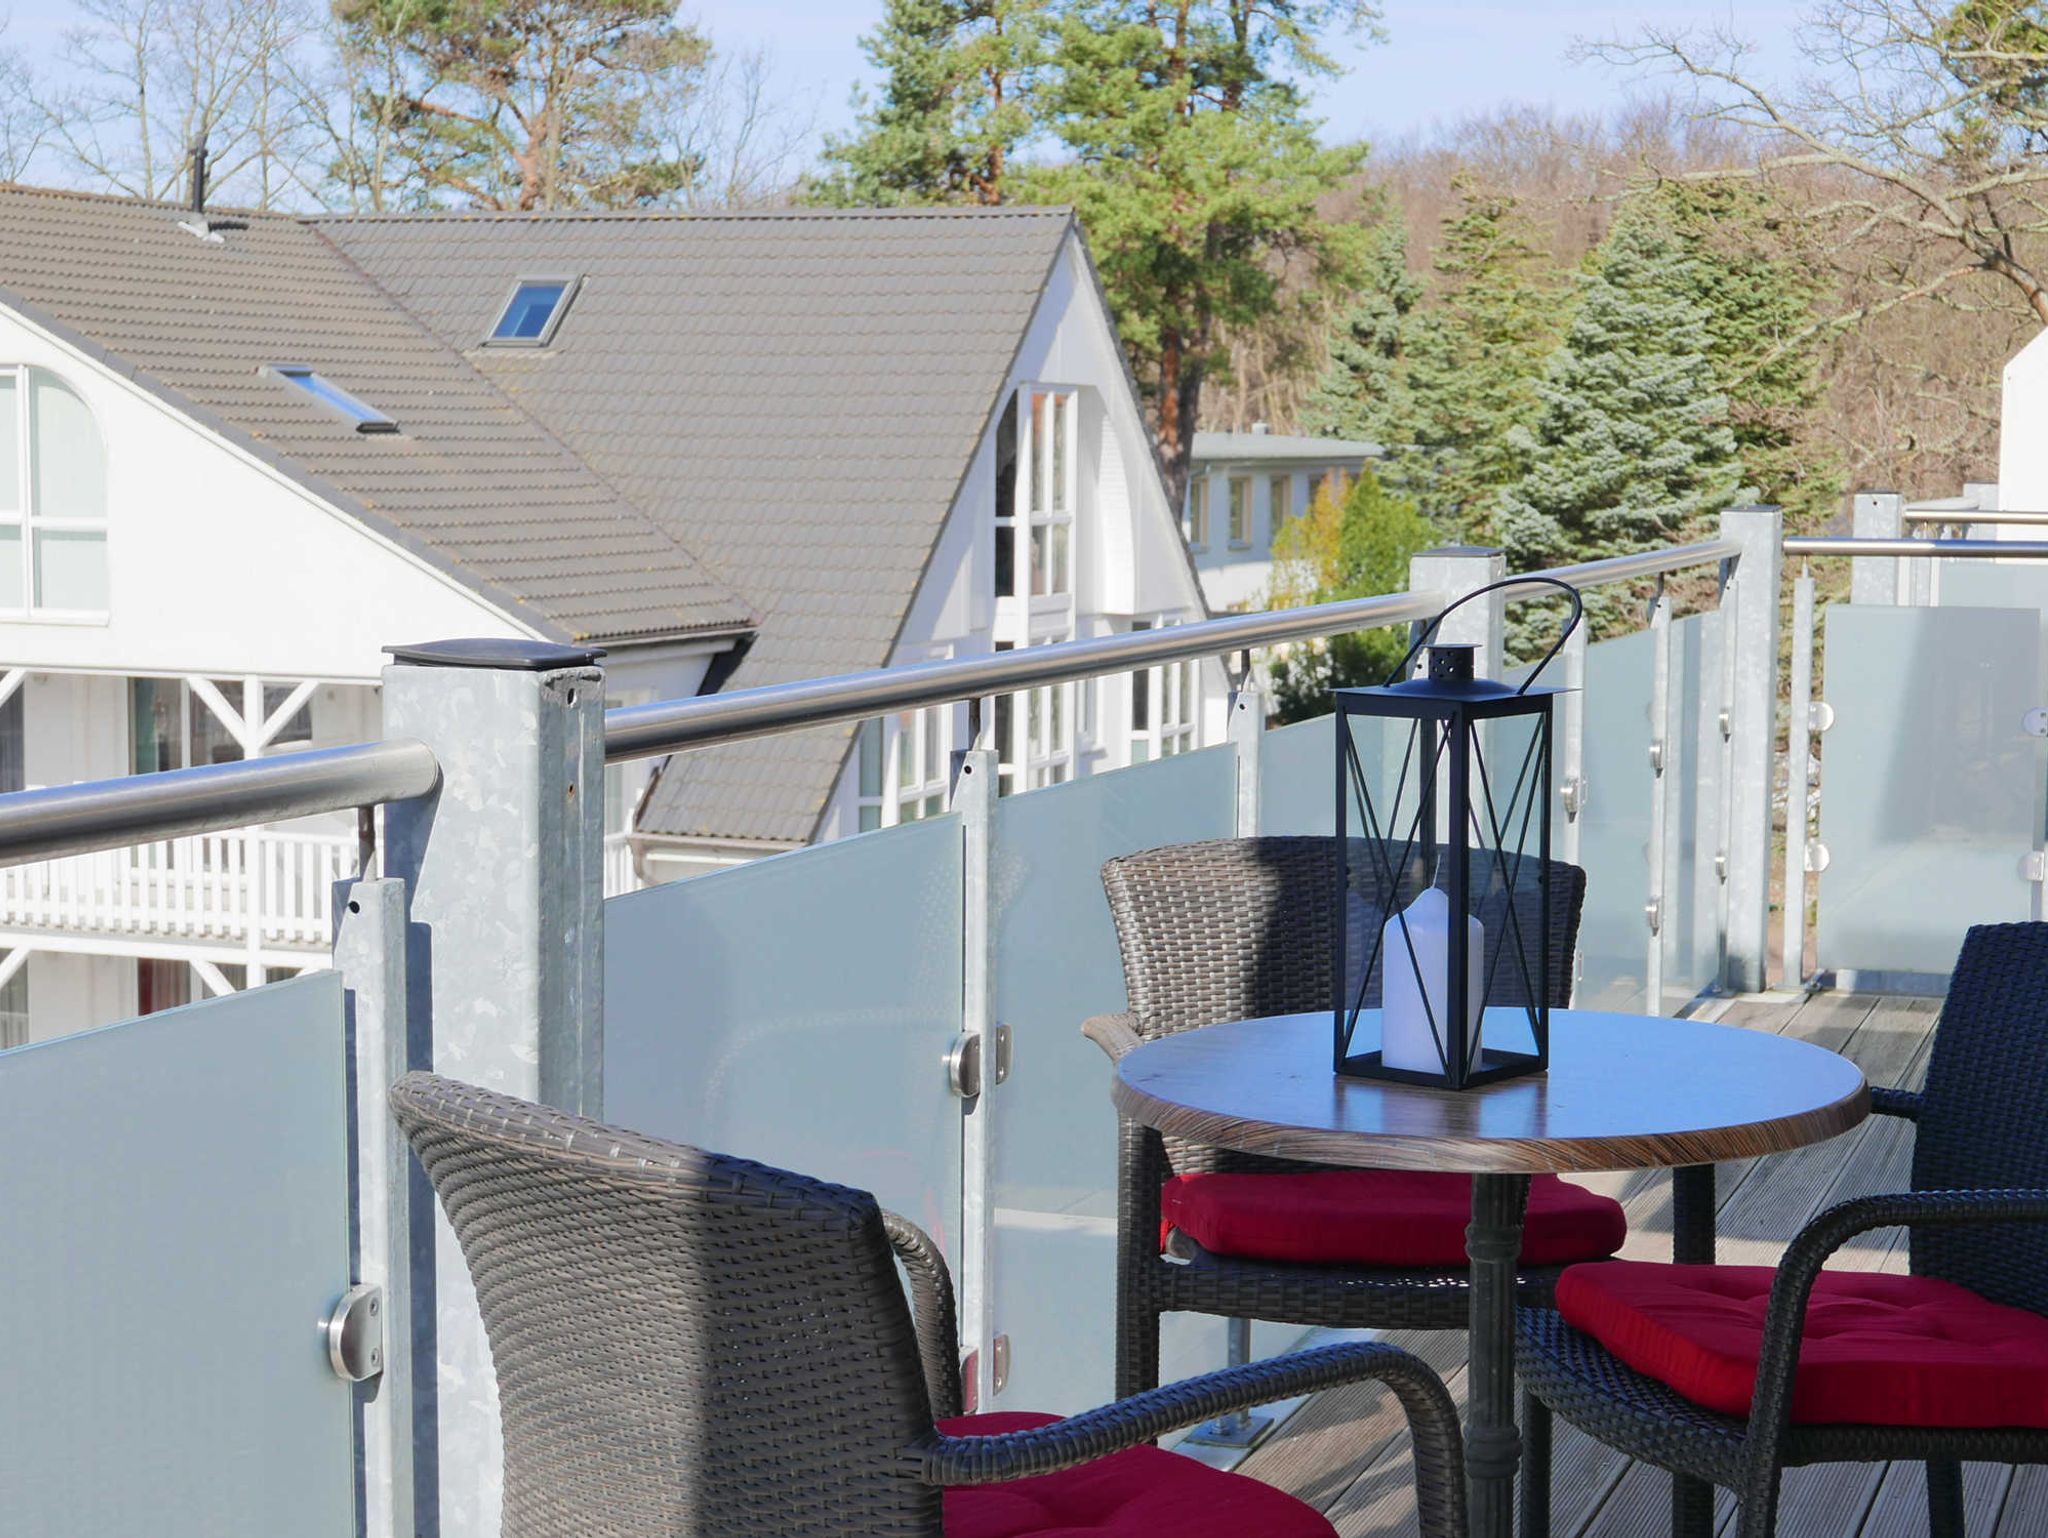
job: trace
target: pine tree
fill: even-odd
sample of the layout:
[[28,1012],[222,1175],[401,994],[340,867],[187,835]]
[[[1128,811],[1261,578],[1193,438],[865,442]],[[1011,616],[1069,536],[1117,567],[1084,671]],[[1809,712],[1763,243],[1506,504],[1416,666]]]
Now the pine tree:
[[810,200],[847,206],[887,206],[1002,202],[1012,154],[1034,129],[1029,92],[1049,45],[1051,0],[887,0],[882,21],[862,39],[863,52],[885,78],[880,100],[864,102],[857,134],[828,140],[822,156],[830,170],[806,188]]
[[[1367,466],[1340,501],[1320,491],[1303,517],[1289,520],[1276,537],[1273,607],[1288,607],[1406,590],[1411,557],[1436,543],[1436,532],[1410,499],[1390,492]],[[1289,647],[1269,664],[1276,714],[1284,722],[1328,713],[1332,688],[1381,683],[1407,650],[1406,628],[1352,633]]]
[[1652,198],[1657,213],[1696,261],[1701,278],[1700,297],[1707,311],[1708,353],[1719,386],[1728,398],[1728,418],[1742,463],[1743,477],[1763,500],[1784,505],[1790,527],[1805,528],[1832,513],[1841,493],[1843,473],[1837,453],[1816,434],[1821,388],[1817,379],[1816,309],[1829,290],[1819,252],[1802,249],[1809,229],[1783,217],[1762,189],[1743,181],[1665,182]]
[[[1514,430],[1515,448],[1527,456],[1527,468],[1504,501],[1499,527],[1512,570],[1526,570],[1636,550],[1697,535],[1708,518],[1739,498],[1741,477],[1736,442],[1708,352],[1712,344],[1703,267],[1651,208],[1636,204],[1625,211],[1591,260],[1571,327],[1545,369],[1534,426]],[[1616,599],[1588,605],[1597,622],[1612,618]]]
[[1395,466],[1391,483],[1415,496],[1424,511],[1447,531],[1468,542],[1491,543],[1499,500],[1527,467],[1516,429],[1533,426],[1538,410],[1537,384],[1559,333],[1557,296],[1544,277],[1548,264],[1513,196],[1488,191],[1462,174],[1452,184],[1459,203],[1444,221],[1442,242],[1434,264],[1439,280],[1439,296],[1411,328],[1407,351],[1406,394],[1411,414],[1404,440],[1417,448]]
[[1396,210],[1382,223],[1366,256],[1360,293],[1342,316],[1329,344],[1330,361],[1303,407],[1302,425],[1311,433],[1398,446],[1411,430],[1404,352],[1411,316],[1422,297],[1423,285],[1408,269],[1406,224]]

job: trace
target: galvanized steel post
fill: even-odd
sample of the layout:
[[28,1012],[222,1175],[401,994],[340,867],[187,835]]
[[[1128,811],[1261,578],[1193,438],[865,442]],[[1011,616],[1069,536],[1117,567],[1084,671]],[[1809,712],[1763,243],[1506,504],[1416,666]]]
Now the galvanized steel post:
[[[396,648],[383,676],[386,729],[427,743],[441,767],[434,794],[387,809],[385,869],[408,888],[409,1015],[414,1058],[451,1077],[589,1115],[602,1108],[602,921],[604,676],[592,649],[516,640],[479,640]],[[439,1538],[495,1538],[502,1509],[502,1444],[494,1373],[469,1274],[444,1218],[429,1198],[414,1225],[414,1243],[431,1247],[432,1348],[417,1340],[416,1393],[433,1418]]]
[[990,1412],[1000,1388],[998,1337],[994,1303],[994,1195],[998,1085],[1007,1076],[1008,1046],[995,1020],[992,862],[995,815],[999,796],[999,751],[975,746],[955,755],[950,807],[959,814],[963,840],[961,1049],[971,1051],[979,1068],[973,1085],[954,1084],[964,1101],[962,1131],[962,1231],[959,1305],[966,1362],[962,1363],[964,1386],[974,1410]]
[[357,1387],[357,1411],[361,1448],[363,1527],[366,1538],[415,1538],[415,1424],[412,1379],[412,1243],[409,1152],[389,1106],[387,1088],[410,1067],[407,1017],[405,888],[400,880],[374,879],[339,882],[336,888],[333,963],[343,982],[354,1093],[355,1171],[354,1282],[382,1289],[383,1370]]
[[[1858,556],[1852,560],[1851,599],[1852,604],[1895,605],[1907,603],[1903,557]],[[1898,539],[1904,534],[1905,497],[1890,491],[1859,491],[1851,498],[1852,532],[1857,539]]]
[[1812,677],[1816,589],[1811,573],[1803,569],[1794,583],[1791,639],[1784,878],[1785,891],[1781,942],[1783,982],[1796,988],[1804,983],[1806,884],[1808,853],[1808,804],[1810,797],[1811,740],[1814,721]]
[[1728,732],[1729,813],[1726,831],[1727,921],[1724,981],[1733,991],[1752,992],[1765,987],[1770,925],[1770,885],[1782,527],[1782,510],[1773,506],[1748,506],[1723,512],[1722,533],[1744,547],[1733,563],[1722,605],[1735,605],[1727,642],[1733,653]]
[[1666,776],[1667,755],[1673,735],[1670,722],[1671,620],[1669,600],[1661,577],[1649,607],[1649,628],[1652,639],[1652,673],[1649,723],[1651,736],[1647,752],[1651,780],[1650,825],[1647,852],[1648,874],[1646,976],[1646,1012],[1664,1014],[1664,925],[1668,917],[1668,877],[1675,862],[1669,858],[1670,803],[1676,780]]

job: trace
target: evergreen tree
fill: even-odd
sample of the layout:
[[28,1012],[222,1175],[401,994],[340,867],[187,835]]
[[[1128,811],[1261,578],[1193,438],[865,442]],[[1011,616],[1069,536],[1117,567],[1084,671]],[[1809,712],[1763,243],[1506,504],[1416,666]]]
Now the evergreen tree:
[[[1371,467],[1365,468],[1340,501],[1322,490],[1302,517],[1288,521],[1275,537],[1274,607],[1288,607],[1406,590],[1411,557],[1437,543],[1434,529],[1409,498],[1389,492]],[[1352,633],[1290,646],[1269,664],[1276,714],[1284,723],[1328,713],[1333,688],[1382,683],[1407,650],[1407,631],[1403,627]]]
[[1513,197],[1487,191],[1462,173],[1452,183],[1458,201],[1445,218],[1434,266],[1437,294],[1426,306],[1418,303],[1422,288],[1405,270],[1405,236],[1397,220],[1382,234],[1370,260],[1368,284],[1331,344],[1332,360],[1311,402],[1309,429],[1384,443],[1394,452],[1380,475],[1389,488],[1411,496],[1448,536],[1483,542],[1492,538],[1492,518],[1502,491],[1518,479],[1524,463],[1511,431],[1536,419],[1536,384],[1558,332],[1556,296],[1545,280],[1548,265]]
[[[1626,209],[1590,262],[1571,327],[1545,367],[1536,422],[1512,434],[1528,466],[1504,501],[1498,527],[1513,570],[1527,570],[1640,549],[1697,535],[1706,519],[1739,498],[1741,477],[1735,437],[1727,424],[1728,399],[1716,384],[1706,287],[1711,279],[1651,206],[1636,204]],[[1620,600],[1595,594],[1588,606],[1597,622],[1611,619]],[[1541,617],[1526,603],[1515,607],[1523,630]]]
[[1499,499],[1526,469],[1526,455],[1516,431],[1533,425],[1538,411],[1537,385],[1559,332],[1557,295],[1545,278],[1549,265],[1514,197],[1489,191],[1462,174],[1452,182],[1458,201],[1443,223],[1443,239],[1433,266],[1439,278],[1439,296],[1412,327],[1407,350],[1406,392],[1411,415],[1402,440],[1416,449],[1393,466],[1392,484],[1415,495],[1424,511],[1455,538],[1491,544]]
[[885,77],[880,100],[865,102],[856,135],[828,140],[823,154],[830,171],[807,188],[811,200],[848,206],[1001,203],[1013,151],[1034,129],[1029,93],[1049,42],[1051,0],[887,0],[882,21],[862,39],[863,52]]
[[1805,527],[1831,514],[1841,492],[1843,473],[1836,452],[1816,436],[1821,389],[1817,379],[1816,308],[1829,292],[1819,252],[1801,249],[1808,232],[1774,208],[1766,191],[1748,182],[1718,181],[1664,183],[1651,199],[1656,211],[1696,262],[1707,320],[1708,354],[1719,387],[1728,398],[1728,416],[1746,480],[1763,500],[1785,506],[1791,527]]
[[1361,291],[1342,316],[1329,344],[1330,361],[1303,407],[1302,425],[1310,433],[1398,446],[1411,430],[1404,352],[1412,315],[1423,294],[1423,285],[1408,269],[1406,224],[1395,210],[1379,227],[1366,256]]
[[[1183,0],[1166,7],[1147,0],[1066,0],[1040,117],[1069,158],[1030,175],[1031,200],[1073,205],[1082,218],[1133,369],[1152,409],[1160,467],[1175,503],[1184,495],[1202,385],[1229,328],[1253,326],[1293,303],[1356,285],[1366,232],[1326,218],[1319,205],[1363,165],[1363,146],[1322,146],[1299,79],[1337,72],[1319,39],[1331,27],[1367,27],[1377,12],[1366,0]],[[1281,286],[1281,268],[1291,260],[1309,292],[1291,300]]]

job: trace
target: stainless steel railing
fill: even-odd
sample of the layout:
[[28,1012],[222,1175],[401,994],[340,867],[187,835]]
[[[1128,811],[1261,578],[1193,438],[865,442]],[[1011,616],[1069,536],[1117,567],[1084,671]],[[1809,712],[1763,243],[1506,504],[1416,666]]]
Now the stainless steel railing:
[[[1788,536],[1781,546],[1787,556],[1825,557],[1830,556],[1869,557],[1934,557],[1976,559],[2048,559],[2048,542],[1928,538],[1880,538],[1837,536]],[[1972,518],[1965,521],[1984,521]]]
[[[606,715],[606,761],[615,762],[873,716],[897,709],[982,698],[1048,683],[1064,682],[1426,618],[1442,606],[1440,594],[1399,593],[1270,612],[1225,616],[1179,626],[1023,649],[990,656],[911,665],[610,710]],[[319,813],[369,807],[428,794],[438,781],[438,764],[423,743],[386,741],[0,795],[0,865],[18,863]],[[1722,539],[1582,563],[1540,573],[1587,588],[1730,561],[1741,553],[1740,542]]]
[[[611,710],[606,714],[606,759],[608,763],[879,715],[890,711],[992,696],[1043,684],[1064,682],[1426,618],[1443,606],[1442,595],[1402,593],[1268,612],[1226,616],[1190,624],[1015,650],[982,657],[937,661]],[[1567,566],[1536,574],[1590,587],[1659,575],[1734,558],[1742,550],[1738,541],[1716,540]],[[1508,599],[1543,597],[1540,588]]]

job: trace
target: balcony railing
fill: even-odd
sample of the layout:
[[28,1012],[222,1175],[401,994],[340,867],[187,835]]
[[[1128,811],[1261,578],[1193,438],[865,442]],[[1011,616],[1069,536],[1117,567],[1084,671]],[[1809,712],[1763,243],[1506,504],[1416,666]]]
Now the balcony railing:
[[[0,1253],[17,1257],[8,1290],[76,1351],[0,1357],[34,1415],[9,1434],[64,1476],[17,1481],[35,1513],[91,1495],[94,1529],[125,1530],[186,1509],[153,1486],[129,1499],[74,1467],[84,1448],[201,1481],[221,1445],[252,1449],[290,1480],[240,1483],[207,1512],[209,1538],[251,1538],[294,1520],[257,1500],[310,1488],[375,1538],[411,1532],[415,1445],[444,1538],[495,1532],[498,1458],[488,1347],[446,1242],[426,1248],[380,1087],[410,1064],[864,1186],[940,1235],[957,1267],[970,1372],[983,1408],[1064,1407],[1100,1396],[1108,1370],[1114,1126],[1101,1059],[1076,1033],[1081,1018],[1124,1002],[1098,864],[1126,850],[1193,838],[1328,832],[1334,794],[1329,721],[1266,732],[1253,689],[1239,692],[1228,739],[1205,750],[997,801],[988,749],[959,757],[950,809],[936,817],[616,899],[631,855],[602,829],[602,764],[1075,679],[1418,619],[1488,579],[1483,558],[1456,551],[1420,559],[1406,594],[610,711],[588,654],[494,644],[404,654],[385,679],[386,743],[0,798],[0,860],[89,858],[139,837],[180,843],[266,819],[384,805],[383,878],[354,881],[339,913],[334,970],[0,1058],[0,1159],[19,1190],[87,1190],[120,1213],[56,1202],[0,1203]],[[1650,628],[1566,651],[1559,740],[1560,852],[1590,870],[1581,997],[1613,1008],[1675,1009],[1708,985],[1754,989],[1766,971],[1781,533],[1773,513],[1732,511],[1718,540],[1555,572],[1582,585],[1640,581]],[[382,1286],[387,1355],[378,1392],[352,1400],[305,1347],[306,1324],[349,1282]],[[210,1266],[99,1264],[90,1300],[75,1295],[76,1247],[103,1227],[113,1255],[204,1245]],[[141,1406],[199,1379],[218,1392],[110,1426],[102,1383],[120,1378]],[[1225,1348],[1215,1322],[1194,1320],[1167,1339],[1169,1372],[1210,1364]],[[1678,616],[1659,579],[1703,567],[1719,574],[1712,608]],[[68,1415],[84,1428],[72,1444],[33,1440]],[[1496,648],[1500,614],[1460,610]],[[981,1048],[980,1081],[945,1072]]]
[[356,869],[356,835],[258,829],[202,834],[0,868],[0,927],[58,934],[213,942],[223,945],[323,952],[333,939],[333,888]]

